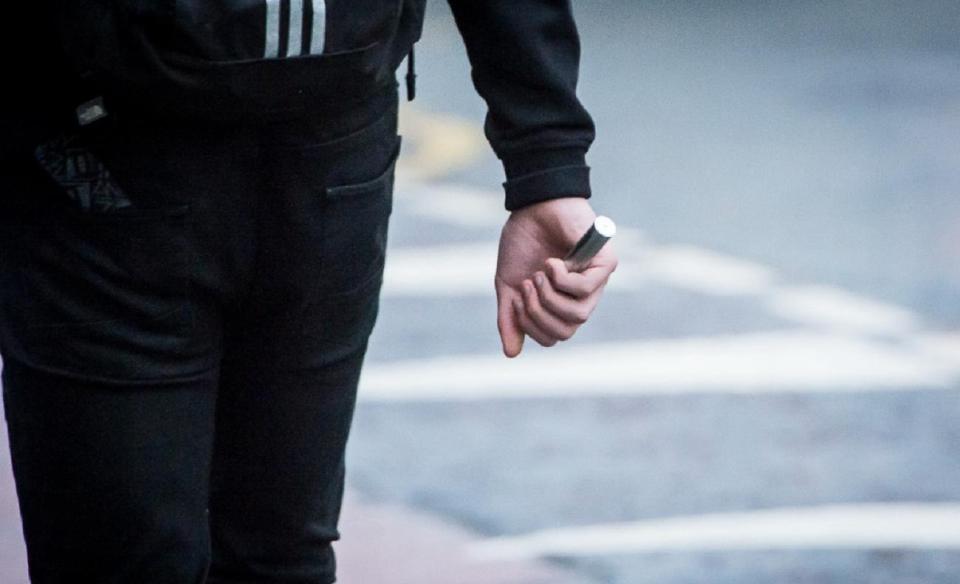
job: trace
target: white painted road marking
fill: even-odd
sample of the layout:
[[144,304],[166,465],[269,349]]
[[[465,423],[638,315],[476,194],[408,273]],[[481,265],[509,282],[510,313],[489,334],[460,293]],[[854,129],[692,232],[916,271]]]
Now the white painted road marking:
[[675,287],[712,295],[756,295],[771,292],[776,276],[772,269],[749,261],[694,246],[669,245],[649,246],[636,261],[640,264],[636,267],[651,280]]
[[495,538],[473,545],[470,550],[474,558],[480,560],[499,560],[559,556],[590,556],[612,554],[657,552],[797,549],[960,549],[960,503],[891,503],[839,505],[807,508],[792,508],[680,517],[604,525],[545,530],[521,536]]
[[960,362],[951,363],[919,351],[911,346],[812,331],[805,329],[722,336],[591,344],[586,346],[562,345],[546,351],[532,351],[513,361],[496,354],[437,357],[419,360],[368,364],[361,378],[360,399],[382,401],[405,400],[464,400],[568,396],[681,393],[772,393],[802,391],[848,391],[852,392],[922,388],[955,389],[960,378]]
[[829,286],[804,286],[781,289],[769,297],[767,308],[774,314],[784,318],[809,325],[847,331],[874,334],[900,335],[909,333],[919,325],[917,316],[907,309],[881,302]]
[[477,295],[488,296],[493,294],[493,280],[497,256],[497,246],[493,241],[474,244],[448,245],[434,247],[393,249],[388,252],[382,291],[383,296],[412,296],[421,297],[466,296]]
[[938,332],[934,333],[933,332],[914,335],[910,340],[918,349],[932,356],[942,360],[947,365],[960,363],[960,333],[956,333]]

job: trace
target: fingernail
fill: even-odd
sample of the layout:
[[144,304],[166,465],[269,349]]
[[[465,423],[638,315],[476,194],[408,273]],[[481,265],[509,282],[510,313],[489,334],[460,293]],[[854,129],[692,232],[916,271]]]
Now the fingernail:
[[544,276],[543,274],[538,272],[535,276],[534,278],[536,283],[538,287],[542,287],[544,284]]

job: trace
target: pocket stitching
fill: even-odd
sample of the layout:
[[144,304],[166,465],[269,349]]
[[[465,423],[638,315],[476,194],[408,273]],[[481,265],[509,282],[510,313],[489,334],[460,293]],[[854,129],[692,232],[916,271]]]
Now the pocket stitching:
[[326,187],[322,193],[325,199],[332,199],[334,200],[346,197],[354,197],[362,195],[369,191],[376,191],[381,190],[381,186],[393,179],[395,172],[395,168],[398,161],[401,147],[402,137],[398,136],[387,167],[380,175],[370,180],[364,182]]
[[[384,206],[384,216],[381,220],[386,223],[392,211],[392,188],[396,165],[399,158],[402,136],[396,135],[394,148],[385,170],[374,178],[363,182],[322,188],[319,195],[324,206],[329,205],[347,204],[354,202],[364,205]],[[346,289],[330,290],[323,294],[328,299],[357,294],[382,279],[385,262],[385,246],[369,267],[369,273]],[[324,257],[330,257],[337,252],[336,245],[324,234],[322,241]],[[369,203],[361,197],[371,197],[375,195],[381,196]]]

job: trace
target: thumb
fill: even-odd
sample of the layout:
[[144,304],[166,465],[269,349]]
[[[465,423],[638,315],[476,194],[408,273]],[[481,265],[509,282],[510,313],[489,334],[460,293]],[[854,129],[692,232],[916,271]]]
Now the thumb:
[[509,289],[498,289],[497,298],[498,308],[497,324],[504,354],[510,358],[516,357],[521,352],[524,339],[524,335],[518,325],[514,306],[514,302],[519,300],[519,296]]

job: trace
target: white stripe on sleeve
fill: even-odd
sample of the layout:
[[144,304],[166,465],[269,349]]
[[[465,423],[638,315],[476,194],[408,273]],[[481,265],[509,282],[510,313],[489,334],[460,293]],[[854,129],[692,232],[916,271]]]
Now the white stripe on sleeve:
[[313,16],[310,49],[309,53],[313,55],[318,55],[323,53],[325,44],[326,20],[326,11],[325,0],[311,0],[313,7]]
[[264,59],[279,58],[280,32],[280,4],[281,0],[266,0],[265,37]]
[[297,56],[301,54],[303,48],[302,43],[302,37],[304,9],[303,0],[290,0],[289,34],[286,55],[288,57]]

